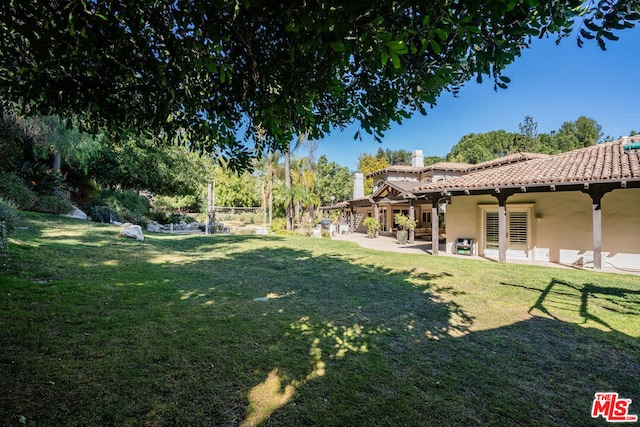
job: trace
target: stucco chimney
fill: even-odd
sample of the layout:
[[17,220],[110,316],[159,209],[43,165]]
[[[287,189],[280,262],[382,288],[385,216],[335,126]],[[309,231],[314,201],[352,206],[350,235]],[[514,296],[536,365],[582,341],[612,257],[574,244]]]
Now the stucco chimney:
[[354,173],[354,186],[353,199],[362,198],[364,197],[364,174],[362,173]]
[[415,150],[412,152],[411,163],[412,161],[412,166],[417,167],[424,167],[424,158],[423,151],[421,150]]

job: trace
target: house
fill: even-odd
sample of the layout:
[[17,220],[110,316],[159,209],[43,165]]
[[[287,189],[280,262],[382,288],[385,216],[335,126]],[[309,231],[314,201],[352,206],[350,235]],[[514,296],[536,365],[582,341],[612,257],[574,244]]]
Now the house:
[[[556,155],[518,153],[476,165],[440,163],[425,167],[419,163],[421,152],[414,152],[413,166],[394,166],[369,174],[374,180],[374,190],[371,196],[360,195],[344,205],[343,210],[350,212],[352,230],[362,231],[361,219],[366,216],[377,216],[383,224],[382,233],[393,234],[393,214],[402,212],[414,217],[418,222],[417,233],[410,237],[444,241],[447,253],[456,253],[462,241],[474,254],[503,261],[518,259],[590,266],[600,271],[604,264],[622,269],[640,269],[640,136],[634,136]],[[437,254],[439,245],[433,244],[433,253]]]

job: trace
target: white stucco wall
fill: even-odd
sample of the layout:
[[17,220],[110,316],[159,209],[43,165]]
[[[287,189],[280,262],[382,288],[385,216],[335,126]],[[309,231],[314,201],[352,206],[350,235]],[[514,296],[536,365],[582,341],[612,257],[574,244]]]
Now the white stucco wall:
[[602,221],[603,231],[602,249],[603,253],[603,267],[608,265],[623,268],[640,269],[640,189],[627,189],[623,190],[615,190],[603,197],[603,217]]
[[[531,236],[529,256],[531,260],[557,262],[565,264],[589,264],[593,261],[592,206],[591,198],[586,194],[579,192],[519,193],[508,199],[507,205],[519,203],[535,203],[531,223]],[[620,189],[606,194],[602,200],[602,240],[603,266],[640,269],[640,189]],[[475,238],[475,254],[483,253],[478,244],[481,231],[478,204],[497,204],[497,200],[491,196],[455,196],[447,208],[446,225],[447,252],[454,252],[455,238]]]

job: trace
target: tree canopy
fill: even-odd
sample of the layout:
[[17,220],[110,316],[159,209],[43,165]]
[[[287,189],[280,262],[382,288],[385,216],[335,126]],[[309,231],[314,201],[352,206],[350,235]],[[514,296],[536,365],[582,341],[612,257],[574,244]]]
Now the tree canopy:
[[476,164],[517,152],[526,152],[550,154],[556,154],[593,145],[602,141],[603,135],[601,126],[593,119],[581,116],[575,121],[567,121],[562,124],[559,130],[538,134],[537,124],[531,116],[526,116],[524,122],[519,125],[520,133],[512,133],[501,130],[478,134],[473,133],[463,136],[459,142],[453,146],[447,157],[448,161]]
[[[368,174],[379,170],[384,169],[390,166],[386,158],[374,156],[370,154],[365,153],[361,153],[358,157],[358,170],[366,176]],[[364,185],[364,190],[366,196],[372,193],[373,185],[373,178],[365,178]]]
[[321,155],[317,163],[317,193],[319,197],[321,205],[326,205],[350,199],[353,194],[353,179],[349,168],[338,165],[335,161],[329,162],[326,155]]
[[169,139],[176,137],[189,148],[214,152],[240,168],[248,166],[251,157],[269,148],[285,149],[295,133],[317,139],[334,129],[355,122],[379,139],[392,122],[398,122],[434,103],[441,91],[456,91],[469,79],[492,78],[495,87],[505,88],[510,79],[501,72],[529,43],[531,38],[554,34],[559,39],[568,36],[578,24],[578,43],[593,38],[604,50],[606,40],[617,40],[616,31],[632,27],[640,18],[640,0],[621,2],[606,1],[585,3],[581,0],[473,0],[464,2],[375,0],[317,2],[246,0],[117,0],[106,2],[91,0],[62,0],[43,2],[32,0],[9,0],[0,7],[0,101],[3,108],[20,108],[24,113],[56,114],[92,130],[107,128],[114,135],[122,128],[134,133],[146,132]]

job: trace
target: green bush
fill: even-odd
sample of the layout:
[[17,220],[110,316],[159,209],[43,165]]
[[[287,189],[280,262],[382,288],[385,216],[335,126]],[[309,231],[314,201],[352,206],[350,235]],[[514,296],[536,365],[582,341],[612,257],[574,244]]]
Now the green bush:
[[195,219],[187,215],[179,214],[171,214],[165,219],[166,223],[179,224],[177,223],[184,222],[188,224],[195,222]]
[[7,232],[12,231],[15,227],[17,223],[18,217],[18,213],[16,205],[11,201],[0,198],[0,223],[4,224],[4,226]]
[[69,213],[73,211],[73,206],[70,201],[62,197],[53,195],[45,195],[38,198],[31,210],[38,212],[58,214],[65,214]]
[[28,210],[32,207],[36,199],[35,193],[31,191],[23,179],[15,173],[11,172],[0,172],[0,196],[6,200],[14,202],[20,210]]
[[262,223],[263,219],[263,215],[261,214],[257,214],[249,212],[245,212],[239,215],[239,221],[245,224],[258,224]]
[[117,221],[122,222],[122,217],[115,211],[114,211],[107,206],[90,206],[87,210],[87,214],[93,222],[110,223],[113,221]]
[[20,174],[33,191],[38,195],[49,195],[61,190],[67,190],[67,186],[64,177],[57,171],[52,169],[41,163],[35,163],[25,162],[20,170]]
[[8,234],[15,228],[18,218],[18,212],[14,203],[0,198],[0,255],[6,254],[8,250]]
[[286,222],[285,218],[283,218],[277,217],[279,218],[274,218],[272,221],[271,227],[271,231],[275,232],[282,231],[286,229]]
[[239,220],[238,216],[237,214],[227,213],[219,213],[221,214],[216,214],[216,220],[220,222],[229,221],[235,222]]
[[123,222],[129,222],[137,224],[145,224],[149,213],[150,203],[147,197],[137,195],[135,192],[129,190],[123,191],[107,189],[103,189],[90,200],[89,204],[85,208],[94,221],[103,222],[109,222],[112,220]]
[[152,221],[155,221],[161,224],[166,224],[168,215],[166,212],[159,210],[151,210],[147,215],[148,219]]

